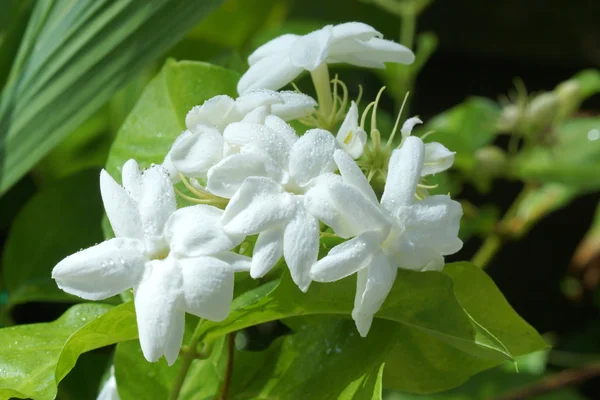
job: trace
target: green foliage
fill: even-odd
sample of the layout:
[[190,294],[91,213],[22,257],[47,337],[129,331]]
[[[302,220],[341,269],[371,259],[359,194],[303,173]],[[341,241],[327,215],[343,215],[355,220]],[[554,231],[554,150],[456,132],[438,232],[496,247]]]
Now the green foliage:
[[1,397],[31,398],[35,400],[55,399],[58,384],[74,366],[80,354],[107,345],[136,338],[137,332],[132,304],[126,304],[113,308],[109,305],[95,304],[80,304],[71,308],[55,322],[16,326],[0,330],[0,393]]
[[103,211],[98,182],[99,171],[95,169],[76,174],[36,194],[23,206],[11,227],[2,256],[3,272],[3,282],[8,293],[9,304],[13,305],[30,301],[73,301],[79,299],[67,294],[58,288],[51,276],[51,270],[61,259],[83,248],[88,247],[102,240],[102,232],[99,225]]
[[11,74],[0,100],[1,123],[0,128],[0,193],[4,192],[49,151],[104,104],[119,88],[175,43],[200,20],[213,10],[221,2],[217,0],[198,2],[191,0],[158,0],[144,6],[131,0],[118,2],[85,0],[79,1],[58,0],[37,2],[18,53],[11,70]]
[[120,179],[120,167],[134,155],[141,166],[145,167],[153,163],[162,163],[174,140],[185,128],[185,116],[193,106],[201,104],[207,99],[220,94],[235,95],[238,75],[231,71],[205,63],[188,61],[178,62],[169,59],[160,72],[145,89],[137,104],[119,131],[110,152],[106,168],[115,178]]
[[538,146],[530,148],[519,155],[516,160],[514,167],[514,175],[520,179],[541,182],[555,182],[564,184],[582,191],[587,191],[600,188],[600,145],[597,145],[596,132],[600,136],[600,118],[588,117],[569,120],[556,130],[556,143],[549,147]]

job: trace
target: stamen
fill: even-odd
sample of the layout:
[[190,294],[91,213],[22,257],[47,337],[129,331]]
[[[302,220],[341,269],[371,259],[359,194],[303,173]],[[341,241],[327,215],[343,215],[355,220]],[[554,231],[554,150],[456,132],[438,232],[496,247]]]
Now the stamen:
[[424,189],[434,189],[440,186],[438,185],[440,184],[431,185],[427,185],[419,183],[418,185],[417,183],[417,187]]
[[400,119],[404,108],[408,98],[410,92],[407,92],[404,99],[398,114],[395,124],[386,144],[386,148],[390,147],[393,140],[398,129]]
[[359,84],[358,86],[359,92],[357,98],[355,102],[356,102],[357,106],[359,105],[362,99],[363,93],[363,89],[362,85]]
[[421,136],[421,140],[425,141],[423,140],[428,137],[430,135],[435,133],[435,131],[429,131],[427,132]]
[[361,129],[365,130],[364,124],[365,126],[366,116],[367,116],[369,111],[375,104],[375,102],[371,102],[365,109],[362,116],[361,117],[361,123],[360,125]]
[[195,187],[190,184],[185,176],[180,172],[179,174],[183,184],[191,192],[197,196],[201,198],[209,198],[214,197],[213,195],[205,191],[199,189]]
[[387,87],[383,86],[378,93],[376,98],[375,100],[375,104],[372,112],[371,119],[371,130],[375,130],[377,129],[376,118],[377,109],[380,98],[383,92],[386,88]]

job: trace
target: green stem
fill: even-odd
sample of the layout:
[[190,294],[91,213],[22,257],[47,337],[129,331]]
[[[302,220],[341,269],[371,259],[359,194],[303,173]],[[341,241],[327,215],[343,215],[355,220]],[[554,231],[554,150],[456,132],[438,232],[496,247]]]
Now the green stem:
[[414,10],[410,10],[405,9],[401,14],[401,20],[400,43],[409,48],[409,49],[413,49],[414,43],[414,39],[416,31],[416,24],[417,14]]
[[227,400],[229,393],[230,384],[233,371],[233,367],[235,348],[235,333],[233,332],[228,334],[227,338],[228,348],[228,357],[226,371],[224,380],[220,395],[218,400]]
[[317,98],[319,105],[319,112],[324,119],[329,119],[333,112],[333,98],[331,90],[329,73],[327,64],[323,63],[310,73],[311,75],[317,96]]
[[182,364],[178,374],[175,380],[169,396],[169,400],[177,400],[190,367],[193,360],[198,357],[197,347],[199,343],[201,327],[203,319],[200,319],[190,340],[187,350],[183,352]]

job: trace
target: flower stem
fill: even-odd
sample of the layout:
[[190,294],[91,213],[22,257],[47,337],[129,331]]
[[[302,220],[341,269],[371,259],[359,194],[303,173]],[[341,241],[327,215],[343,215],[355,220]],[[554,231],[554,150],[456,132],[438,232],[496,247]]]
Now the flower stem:
[[177,376],[174,382],[169,396],[169,400],[177,400],[190,367],[192,362],[198,355],[197,349],[200,339],[200,332],[203,319],[200,319],[193,333],[187,349],[183,354],[181,367]]
[[319,105],[319,112],[327,121],[333,112],[333,98],[331,90],[329,73],[327,64],[323,63],[310,73],[311,75],[316,92]]
[[227,338],[228,350],[228,355],[227,366],[224,380],[220,395],[218,400],[227,400],[233,371],[233,366],[235,347],[235,333],[230,333]]

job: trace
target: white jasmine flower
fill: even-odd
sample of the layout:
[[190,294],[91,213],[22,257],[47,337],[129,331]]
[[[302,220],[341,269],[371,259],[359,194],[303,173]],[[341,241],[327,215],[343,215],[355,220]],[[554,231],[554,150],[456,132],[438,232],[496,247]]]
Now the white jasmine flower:
[[99,394],[98,395],[97,400],[120,400],[117,388],[117,384],[116,379],[114,373],[114,366],[111,366],[110,371],[110,376],[108,380],[104,384]]
[[203,318],[219,321],[227,317],[233,294],[234,270],[249,270],[250,259],[228,251],[244,240],[244,235],[233,235],[222,231],[220,220],[223,212],[215,207],[199,205],[176,210],[175,196],[167,172],[159,166],[154,166],[141,173],[135,160],[129,160],[123,167],[123,188],[104,169],[100,176],[100,186],[105,209],[116,237],[67,257],[57,264],[51,273],[61,290],[89,300],[101,300],[133,288],[141,348],[147,360],[156,362],[163,354],[170,366],[176,360],[182,343],[185,311]]
[[354,238],[335,247],[312,267],[311,276],[313,280],[323,282],[337,281],[358,271],[357,292],[352,316],[361,335],[365,337],[370,328],[374,314],[378,311],[392,287],[398,268],[417,270],[441,270],[444,265],[444,256],[455,253],[463,246],[458,236],[459,224],[462,213],[461,205],[446,195],[437,195],[418,200],[414,197],[424,167],[425,147],[420,138],[407,137],[401,148],[394,151],[390,160],[386,185],[380,204],[361,171],[348,155],[338,149],[334,156],[341,174],[340,179],[331,179],[326,193],[321,192],[320,213],[324,221],[334,228],[341,228],[344,235],[354,234]]
[[358,108],[355,102],[352,101],[351,106],[337,134],[336,138],[340,147],[349,154],[352,158],[356,159],[360,157],[364,151],[364,147],[367,141],[367,134],[359,125],[358,121],[359,117]]
[[414,55],[411,50],[397,43],[382,39],[382,35],[369,25],[357,22],[351,22],[333,26],[328,25],[321,29],[302,36],[291,34],[286,34],[271,40],[254,51],[248,58],[250,68],[242,77],[238,84],[238,93],[244,93],[256,89],[263,88],[276,90],[286,85],[292,81],[305,70],[313,71],[323,64],[342,63],[371,68],[385,68],[385,62],[394,62],[408,64],[414,62]]
[[208,174],[207,189],[216,195],[231,199],[224,212],[222,219],[226,232],[243,235],[259,234],[254,250],[250,272],[253,278],[264,276],[283,255],[294,281],[305,292],[311,282],[309,274],[310,267],[317,259],[319,243],[319,225],[317,219],[307,211],[304,203],[306,191],[326,183],[320,181],[319,177],[332,172],[336,169],[333,155],[337,144],[331,133],[320,129],[311,129],[299,138],[291,127],[282,120],[272,115],[267,117],[264,124],[243,122],[231,124],[225,129],[224,136],[227,142],[240,148],[240,153],[231,155],[212,168]]
[[[421,172],[421,176],[432,175],[446,170],[452,166],[454,159],[456,153],[451,151],[441,144],[436,142],[425,143],[424,165]],[[402,138],[405,139],[410,136],[415,125],[424,123],[417,117],[413,117],[406,120],[401,129]]]
[[245,94],[234,100],[230,97],[225,95],[216,96],[193,108],[188,113],[186,117],[186,130],[176,139],[171,149],[165,158],[163,165],[169,172],[173,182],[177,182],[179,178],[179,172],[186,176],[196,178],[205,178],[207,170],[230,153],[235,151],[223,141],[222,132],[229,124],[251,118],[257,122],[263,122],[267,115],[274,114],[287,121],[307,116],[313,112],[317,104],[315,100],[304,94],[289,91],[277,92],[269,90],[256,90]]

